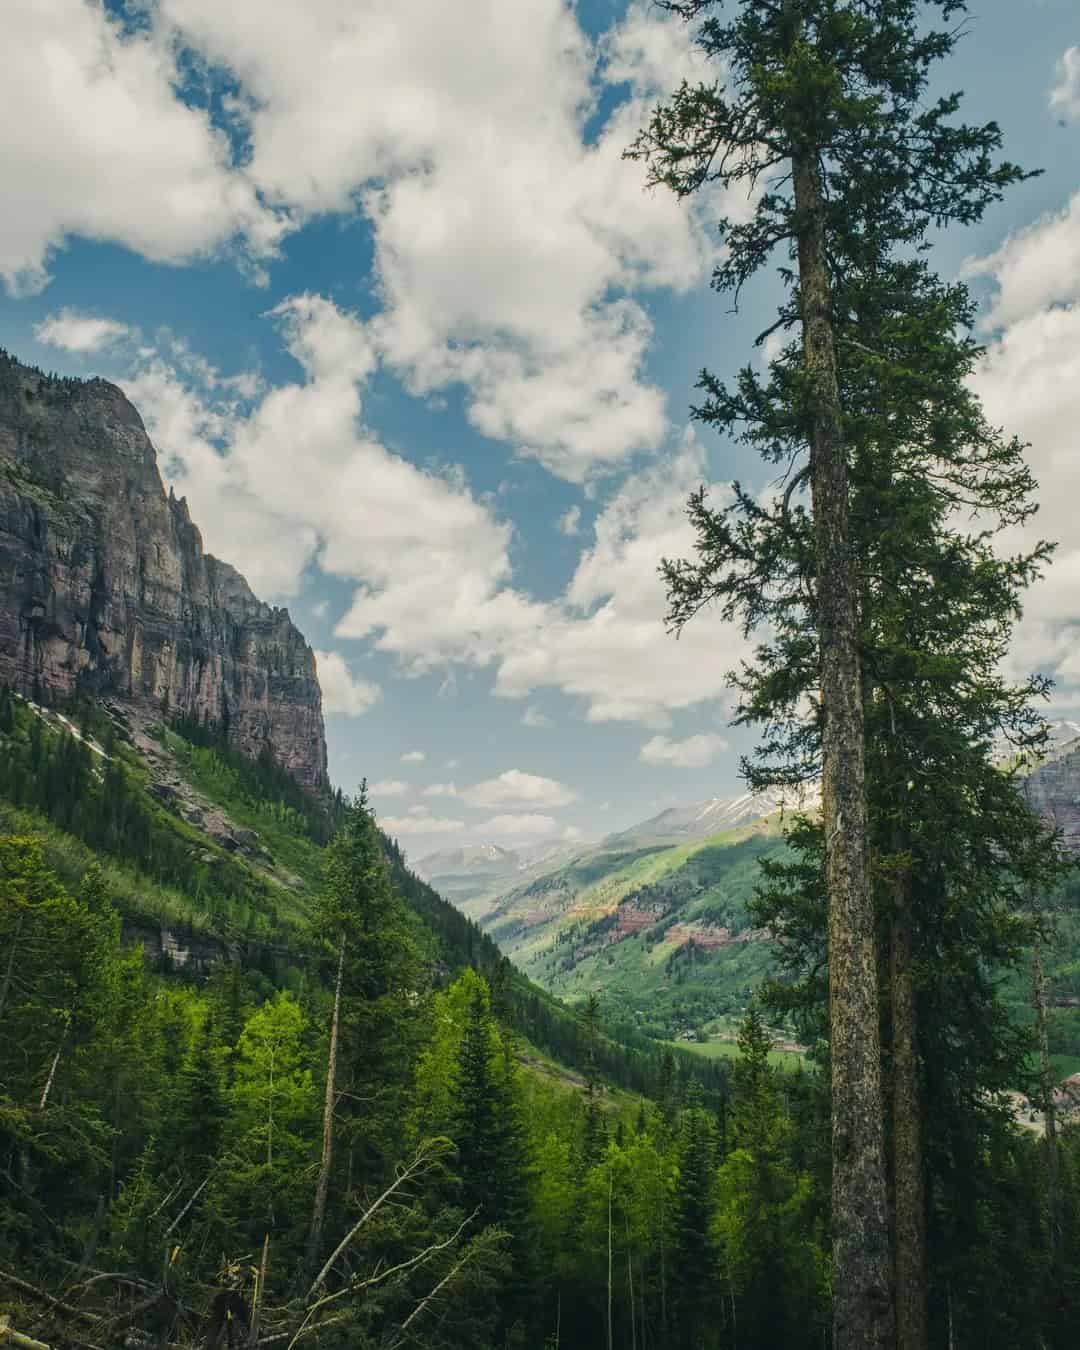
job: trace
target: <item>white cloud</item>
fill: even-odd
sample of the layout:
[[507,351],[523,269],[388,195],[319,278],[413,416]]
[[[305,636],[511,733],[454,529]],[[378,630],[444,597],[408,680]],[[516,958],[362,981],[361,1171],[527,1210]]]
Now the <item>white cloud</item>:
[[49,316],[35,326],[34,332],[38,341],[78,354],[98,351],[128,336],[131,331],[126,324],[112,319],[81,314],[68,306]]
[[401,763],[419,764],[425,762],[426,756],[424,752],[418,749],[401,754]]
[[454,833],[465,829],[465,821],[430,816],[408,815],[403,817],[384,817],[379,820],[380,827],[390,836],[424,835]]
[[1076,506],[1080,496],[1080,457],[1077,453],[1077,431],[1080,421],[1080,197],[1078,192],[1061,212],[1049,215],[1005,243],[1005,247],[978,265],[999,285],[991,320],[1001,325],[972,381],[990,422],[1030,444],[1025,455],[1039,485],[1039,512],[1025,528],[1000,537],[1002,551],[1029,549],[1041,538],[1059,542],[1046,576],[1028,591],[1008,664],[1010,673],[1018,678],[1037,668],[1056,679],[1055,701],[1058,706],[1080,707],[1080,550]]
[[499,814],[470,829],[472,833],[480,837],[492,837],[518,839],[546,837],[556,833],[559,828],[555,819],[548,815],[536,813]]
[[560,532],[569,537],[577,535],[580,529],[581,511],[579,506],[573,505],[557,520],[557,527]]
[[454,798],[460,795],[454,783],[434,783],[423,789],[422,795],[426,797],[443,797]]
[[719,735],[702,733],[680,740],[672,740],[658,734],[643,744],[639,752],[639,759],[645,763],[686,768],[702,767],[715,759],[717,755],[727,749],[727,742]]
[[324,710],[329,713],[340,713],[350,717],[359,717],[368,711],[378,700],[381,692],[378,685],[372,682],[354,677],[340,654],[336,652],[316,651],[319,682],[322,690]]
[[528,705],[521,719],[522,726],[537,729],[547,728],[553,725],[552,719],[533,705]]
[[[310,0],[267,23],[258,0],[159,0],[159,28],[171,26],[214,67],[229,68],[242,87],[234,106],[250,137],[251,155],[246,171],[267,200],[300,216],[363,209],[374,227],[376,264],[385,308],[376,325],[386,354],[417,392],[430,393],[457,381],[466,387],[468,416],[486,434],[502,437],[572,480],[658,444],[665,430],[662,394],[642,374],[649,321],[624,292],[637,284],[686,290],[702,278],[714,256],[716,203],[705,194],[688,208],[669,193],[643,191],[643,167],[621,156],[658,96],[700,65],[686,25],[639,2],[598,47],[591,44],[566,0],[471,0],[467,23],[453,7],[433,8],[427,0]],[[598,76],[632,91],[588,145],[582,135],[597,98]]]
[[368,785],[368,792],[373,797],[386,797],[407,795],[409,788],[409,784],[402,780],[394,779],[386,779]]
[[548,809],[568,805],[577,800],[578,794],[564,784],[550,778],[512,769],[461,791],[459,795],[468,805],[485,808],[515,805],[527,805]]
[[212,127],[205,111],[181,99],[175,49],[153,24],[125,34],[100,4],[80,0],[5,0],[3,42],[0,46],[0,121],[9,131],[0,144],[0,176],[9,186],[0,223],[0,278],[13,294],[33,292],[47,284],[49,258],[72,235],[117,242],[157,262],[176,263],[218,251],[239,237],[252,258],[272,257],[288,222],[286,214],[269,209],[261,200],[249,175],[233,162],[227,138]]
[[[164,357],[145,347],[124,387],[139,407],[162,456],[166,476],[189,501],[210,550],[228,557],[267,599],[298,595],[311,565],[355,584],[353,604],[334,632],[396,655],[406,675],[463,664],[494,667],[496,694],[521,699],[548,685],[579,698],[589,721],[633,721],[662,730],[672,711],[722,699],[726,674],[747,648],[736,628],[703,611],[677,641],[663,631],[666,599],[658,568],[660,557],[689,557],[694,542],[685,511],[687,495],[707,478],[702,451],[689,433],[682,448],[628,479],[592,522],[592,536],[562,597],[539,603],[513,584],[510,525],[496,516],[491,501],[476,498],[461,477],[421,469],[386,450],[363,422],[362,383],[374,362],[371,327],[317,296],[303,295],[279,304],[273,313],[289,349],[309,373],[305,381],[262,389],[253,403],[244,402],[240,389],[258,387],[255,375],[225,377],[189,353]],[[305,492],[296,492],[297,462],[303,462]],[[713,501],[725,501],[727,488],[713,486]]]
[[[240,408],[231,390],[208,386],[201,372],[183,369],[150,351],[123,385],[138,406],[179,490],[186,493],[210,549],[230,557],[260,595],[286,598],[298,593],[306,569],[315,558],[324,572],[357,583],[352,604],[334,630],[337,638],[371,638],[376,647],[397,654],[412,673],[455,661],[483,664],[493,660],[502,644],[535,629],[543,608],[509,587],[511,527],[471,494],[459,477],[422,470],[384,448],[362,422],[361,385],[376,363],[370,327],[318,295],[299,295],[280,303],[273,312],[289,350],[306,371],[304,382],[270,387],[251,410]],[[296,492],[298,461],[304,464],[304,492]]]
[[1067,49],[1057,64],[1056,77],[1057,81],[1050,94],[1050,108],[1066,120],[1080,120],[1080,47],[1074,46]]
[[995,299],[986,326],[997,327],[1012,324],[1053,304],[1063,304],[1080,299],[1080,195],[1078,191],[1061,211],[1050,214],[1014,234],[991,256],[970,261],[964,270],[966,276],[990,275],[998,287]]
[[[658,569],[662,557],[678,558],[692,555],[694,538],[685,514],[688,494],[706,480],[703,456],[691,437],[681,451],[628,480],[595,520],[593,544],[582,555],[560,606],[550,608],[540,631],[508,649],[499,667],[495,692],[506,697],[525,697],[540,687],[553,686],[585,700],[589,721],[632,721],[661,728],[670,722],[670,713],[724,696],[726,671],[737,665],[747,646],[736,626],[705,610],[688,625],[679,640],[665,633],[666,594]],[[715,487],[712,500],[720,505],[726,497],[727,489]]]

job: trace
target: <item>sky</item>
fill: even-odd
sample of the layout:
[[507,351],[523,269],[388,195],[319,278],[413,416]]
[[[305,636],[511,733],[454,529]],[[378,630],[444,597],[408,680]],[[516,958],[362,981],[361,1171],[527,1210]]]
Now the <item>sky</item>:
[[[720,503],[733,477],[765,490],[767,470],[688,415],[702,366],[724,377],[762,356],[752,341],[770,323],[778,282],[766,275],[733,304],[710,289],[718,215],[746,213],[746,200],[711,190],[686,204],[644,185],[643,166],[621,157],[653,106],[681,83],[710,76],[682,22],[642,0],[273,0],[3,0],[5,40],[0,49],[0,346],[50,371],[115,380],[141,410],[167,483],[188,500],[208,550],[239,567],[261,599],[285,605],[318,654],[333,782],[350,792],[366,777],[378,818],[412,856],[474,840],[512,847],[548,839],[596,839],[672,805],[740,791],[738,760],[753,742],[731,726],[726,674],[749,648],[740,631],[705,612],[677,639],[665,633],[660,559],[690,554],[685,498],[702,483]],[[1080,5],[1073,0],[972,0],[961,49],[939,73],[940,88],[965,90],[964,117],[1001,123],[1007,157],[1045,172],[1011,191],[977,226],[937,238],[931,260],[946,277],[965,276],[979,297],[985,356],[974,380],[990,420],[1027,441],[1043,507],[1027,535],[1060,541],[1054,565],[1029,596],[1010,663],[1054,676],[1053,714],[1080,711]]]

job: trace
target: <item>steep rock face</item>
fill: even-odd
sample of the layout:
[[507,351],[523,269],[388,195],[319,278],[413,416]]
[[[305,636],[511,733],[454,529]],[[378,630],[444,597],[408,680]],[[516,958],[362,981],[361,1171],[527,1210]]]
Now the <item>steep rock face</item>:
[[150,701],[227,727],[232,743],[254,757],[265,746],[310,789],[326,784],[326,753],[320,691],[313,652],[284,609],[260,603],[237,570],[206,553],[185,501],[165,494],[152,445],[137,412],[119,389],[102,380],[80,381],[49,378],[0,353],[0,678],[25,693],[62,697],[77,690]]
[[1050,824],[1061,830],[1066,844],[1071,853],[1080,855],[1080,739],[1075,739],[1059,748],[1027,778],[1024,788],[1030,806]]

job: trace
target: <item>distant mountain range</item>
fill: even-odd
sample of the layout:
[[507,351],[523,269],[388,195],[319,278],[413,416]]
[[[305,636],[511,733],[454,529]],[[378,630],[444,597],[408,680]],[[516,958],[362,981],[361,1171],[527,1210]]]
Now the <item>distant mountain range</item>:
[[433,852],[412,865],[417,874],[429,883],[445,897],[469,912],[467,903],[483,896],[493,889],[502,889],[518,884],[527,875],[556,865],[590,847],[578,841],[549,840],[533,845],[509,850],[490,842],[472,843]]
[[816,804],[819,794],[816,788],[809,788],[796,799],[790,791],[769,790],[758,793],[745,793],[730,797],[716,797],[687,806],[668,808],[656,815],[627,829],[607,836],[603,842],[604,847],[623,847],[661,841],[682,841],[705,838],[752,823],[782,810],[806,809]]
[[[799,800],[773,792],[722,797],[667,809],[595,844],[551,843],[513,852],[491,844],[448,849],[422,859],[418,870],[494,938],[519,967],[544,987],[574,1000],[598,989],[608,1010],[654,1036],[669,1037],[700,1028],[716,1030],[737,1014],[772,962],[768,936],[753,928],[745,906],[759,879],[758,858],[783,853],[781,810],[812,809],[820,799],[818,790],[809,788]],[[1069,846],[1080,856],[1080,723],[1062,719],[1051,726],[1050,752],[1027,780],[1030,804],[1062,830]],[[1080,998],[1080,967],[1073,958],[1080,945],[1080,916],[1064,915],[1049,971],[1062,1049],[1074,999]]]

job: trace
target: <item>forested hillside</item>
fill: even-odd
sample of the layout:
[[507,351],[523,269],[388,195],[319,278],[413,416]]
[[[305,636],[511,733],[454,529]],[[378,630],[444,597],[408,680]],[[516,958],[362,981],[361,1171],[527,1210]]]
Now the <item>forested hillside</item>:
[[[6,0],[0,78],[6,210],[0,216],[0,408],[0,1346],[50,1350],[1075,1350],[1080,1324],[1080,761],[1079,462],[1080,212],[1073,156],[1045,153],[1080,126],[1080,54],[1072,5],[923,0],[317,0]],[[1006,159],[1005,114],[1022,132]]]
[[771,819],[731,832],[676,846],[644,846],[627,851],[602,846],[493,898],[482,910],[481,926],[522,969],[544,987],[579,1002],[591,991],[601,991],[608,1014],[661,1041],[705,1029],[722,1017],[740,1016],[772,963],[768,936],[755,926],[746,906],[759,880],[758,858],[784,852],[778,819]]
[[[783,817],[776,813],[733,831],[684,844],[643,844],[630,852],[613,846],[614,839],[511,885],[505,879],[490,885],[484,894],[461,904],[522,970],[543,987],[578,1005],[592,992],[601,992],[607,1018],[659,1041],[683,1037],[727,1054],[737,1025],[764,982],[778,973],[776,944],[755,914],[754,898],[763,883],[759,862],[786,858]],[[1042,956],[1047,984],[1047,1025],[1049,1049],[1058,1079],[1080,1072],[1080,882],[1069,877],[1049,901],[1054,926]],[[1051,818],[1071,821],[1080,753],[1074,743],[1062,741],[1029,776],[1029,794]],[[1030,1026],[1034,1021],[1030,969],[1001,971],[1011,1018],[1019,1025]]]
[[[705,1329],[746,1346],[819,1345],[828,1320],[822,1084],[816,1073],[781,1074],[767,1063],[769,1040],[757,1013],[744,1020],[733,1076],[717,1065],[614,1043],[602,1031],[595,997],[572,1016],[515,973],[487,938],[409,873],[364,809],[337,798],[319,804],[272,763],[234,754],[211,729],[85,704],[66,713],[35,707],[6,692],[0,697],[3,786],[0,1119],[5,1217],[0,1229],[0,1285],[18,1330],[61,1345],[271,1343],[317,1333],[321,1344],[595,1347],[610,1325],[614,1342],[695,1347]],[[994,1153],[968,1177],[1002,1225],[976,1223],[964,1252],[942,1250],[942,1271],[958,1282],[1022,1254],[1031,1274],[989,1313],[975,1293],[953,1312],[992,1346],[1042,1314],[1040,1174],[1033,1142],[1004,1128]],[[703,919],[736,923],[717,891],[777,844],[769,831],[653,855],[603,879],[613,899],[682,874]],[[616,980],[603,1002],[621,1010]],[[711,1277],[719,1262],[731,1273],[723,1286]],[[1020,1196],[1031,1224],[1014,1224]]]

